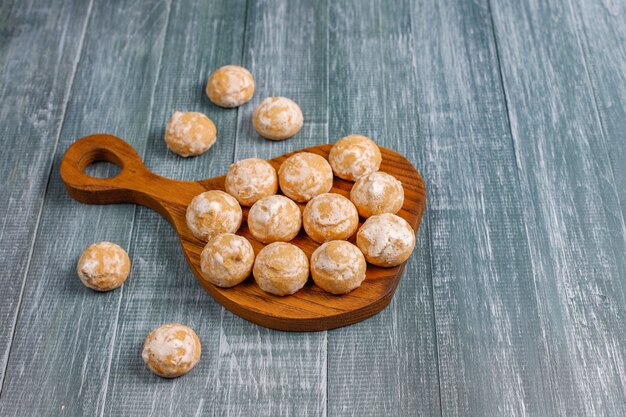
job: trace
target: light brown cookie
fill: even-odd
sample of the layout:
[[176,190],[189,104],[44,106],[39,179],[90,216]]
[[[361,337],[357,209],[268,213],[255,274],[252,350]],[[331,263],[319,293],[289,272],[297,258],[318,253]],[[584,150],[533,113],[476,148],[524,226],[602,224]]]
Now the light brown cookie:
[[205,92],[210,100],[216,105],[227,108],[232,108],[240,106],[250,100],[254,94],[255,88],[254,78],[250,72],[241,66],[232,65],[228,65],[215,70],[208,79]]
[[375,265],[385,267],[390,267],[398,265],[407,260],[411,254],[415,245],[415,232],[408,223],[402,218],[394,214],[385,213],[369,217],[357,233],[356,242],[368,262]]
[[278,187],[278,182],[276,170],[267,161],[257,158],[248,158],[231,164],[225,179],[225,188],[227,192],[236,198],[241,205],[247,206],[251,206],[262,197],[276,194]]
[[130,259],[126,251],[116,244],[109,242],[99,242],[91,245],[84,251],[79,260],[77,266],[77,273],[82,283],[86,286],[97,291],[108,291],[117,288],[123,284],[129,275],[130,267]]
[[293,294],[304,286],[309,277],[309,265],[308,260],[304,252],[300,249],[292,244],[281,242],[275,242],[263,248],[257,255],[253,269],[253,273],[255,280],[261,289],[269,293],[281,296]]
[[332,240],[346,240],[356,232],[359,220],[357,209],[351,201],[341,195],[333,193],[326,193],[317,196],[308,202],[303,213],[303,224],[307,235],[317,242],[321,243]]
[[313,252],[311,259],[311,274],[313,279],[318,286],[328,292],[335,294],[344,294],[348,293],[361,285],[366,275],[366,262],[364,257],[360,250],[354,245],[348,242],[341,240],[337,240],[324,243]]
[[268,97],[259,104],[253,114],[253,126],[261,136],[271,140],[283,140],[292,137],[302,128],[303,122],[303,115],[299,106],[293,101],[284,97]]
[[335,175],[343,179],[350,181],[355,181],[363,176],[379,170],[382,160],[382,156],[380,150],[374,141],[365,136],[359,135],[349,135],[342,138],[334,144],[329,153],[329,161]]
[[332,188],[333,182],[333,173],[328,161],[319,155],[308,152],[300,152],[291,156],[284,161],[279,168],[278,173],[280,188],[285,195],[298,202],[306,202],[317,195],[328,192]]
[[170,119],[166,127],[165,134],[165,141],[168,148],[173,152],[183,157],[196,156],[206,152],[216,141],[216,128],[214,124],[208,117],[201,113],[195,112],[184,112],[176,111]]
[[272,195],[258,200],[249,210],[247,221],[250,232],[254,238],[264,243],[268,243],[280,241],[287,242],[293,239],[298,233],[301,227],[302,221],[302,217],[301,212],[297,204],[285,196],[279,195]]
[[186,212],[186,220],[189,228],[195,237],[206,242],[216,235],[223,233],[235,233],[241,225],[242,219],[242,210],[236,199],[230,195],[222,191],[216,190],[212,190],[200,194],[193,199],[189,205]]
[[234,286],[242,282],[250,275],[254,261],[254,251],[249,241],[244,237],[229,233],[224,233],[213,237],[206,245],[201,254],[201,266],[202,276],[208,281],[217,286],[226,288]]
[[402,208],[404,201],[404,191],[401,182],[394,177],[384,172],[379,171],[371,173],[360,178],[354,185],[350,193],[350,198],[356,207],[360,215],[365,218],[378,214],[387,213],[395,214]]
[[160,326],[149,333],[144,343],[142,357],[147,366],[151,371],[160,376],[166,378],[174,378],[185,374],[191,370],[199,361],[201,354],[201,344],[199,339],[195,332],[189,327],[178,323],[170,323]]

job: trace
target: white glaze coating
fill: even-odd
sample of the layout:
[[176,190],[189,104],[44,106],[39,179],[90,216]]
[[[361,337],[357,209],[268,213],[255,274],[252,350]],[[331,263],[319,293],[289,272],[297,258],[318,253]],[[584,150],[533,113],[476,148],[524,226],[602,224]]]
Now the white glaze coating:
[[308,152],[299,152],[286,159],[281,165],[278,172],[280,187],[284,194],[296,201],[301,202],[307,202],[312,198],[323,193],[327,193],[332,188],[333,182],[333,174],[331,166],[326,159],[319,155]]
[[387,267],[395,266],[407,260],[411,253],[415,245],[415,232],[405,220],[395,214],[384,213],[369,217],[358,232],[356,241],[359,248],[363,253],[367,261],[375,265]]
[[376,171],[380,168],[382,157],[379,149],[375,142],[366,136],[358,135],[348,135],[335,143],[331,149],[329,156],[329,161],[336,176],[349,181],[356,181],[361,177]]
[[216,142],[216,128],[212,121],[202,113],[194,112],[184,112],[176,111],[171,117],[166,127],[165,134],[165,140],[166,144],[170,150],[179,155],[184,157],[195,156],[205,152]]
[[379,171],[371,173],[360,178],[353,187],[350,194],[350,198],[358,210],[360,215],[366,218],[376,214],[389,213],[397,213],[402,207],[404,200],[404,191],[401,182],[394,177],[384,172]]
[[311,271],[312,277],[318,286],[325,290],[334,294],[344,294],[349,292],[360,286],[365,278],[366,270],[366,261],[361,251],[354,245],[345,241],[340,240],[327,242],[323,244],[314,251],[311,258]]
[[278,241],[282,241],[286,242],[292,240],[297,234],[301,228],[302,220],[301,212],[297,204],[285,196],[279,195],[272,195],[259,200],[250,208],[247,221],[250,232],[254,238],[264,243],[269,243]]
[[276,170],[266,161],[259,158],[250,158],[238,161],[230,165],[225,181],[225,188],[227,192],[236,198],[241,205],[250,206],[263,197],[276,194],[278,187],[278,180]]
[[257,106],[253,115],[253,124],[258,133],[265,138],[273,140],[284,140],[296,134],[301,128],[303,124],[303,115],[299,106],[293,101],[284,97],[268,97]]
[[193,235],[199,239],[206,241],[221,233],[235,233],[241,225],[242,219],[242,210],[236,199],[230,195],[222,191],[216,190],[212,190],[200,194],[194,198],[188,207],[186,213],[186,218],[187,224]]
[[149,369],[158,375],[163,377],[170,378],[180,376],[186,373],[196,365],[201,355],[201,344],[195,332],[187,326],[176,323],[167,323],[153,330],[147,337],[144,343],[142,357]]
[[213,237],[206,245],[201,254],[201,270],[204,278],[215,285],[226,288],[231,287],[240,283],[250,275],[254,261],[254,251],[249,241],[244,237],[229,233],[225,233]]
[[130,259],[126,251],[116,244],[109,242],[99,242],[91,245],[84,251],[79,260],[77,266],[77,273],[82,283],[86,286],[97,291],[108,291],[116,288],[122,285],[127,278],[130,270]]
[[356,208],[352,202],[346,198],[338,194],[332,193],[325,193],[317,196],[310,201],[306,206],[303,215],[303,223],[306,233],[314,240],[320,243],[331,240],[343,240],[347,239],[355,233],[358,226],[358,213]]
[[249,71],[242,67],[234,65],[228,65],[220,68],[213,72],[208,80],[205,92],[211,101],[215,104],[222,107],[231,108],[240,106],[248,101],[252,98],[255,88],[253,76]]
[[281,242],[275,242],[264,247],[257,255],[253,269],[253,273],[255,280],[261,289],[272,294],[283,296],[293,294],[304,286],[309,276],[309,262],[304,252],[300,249],[292,244]]

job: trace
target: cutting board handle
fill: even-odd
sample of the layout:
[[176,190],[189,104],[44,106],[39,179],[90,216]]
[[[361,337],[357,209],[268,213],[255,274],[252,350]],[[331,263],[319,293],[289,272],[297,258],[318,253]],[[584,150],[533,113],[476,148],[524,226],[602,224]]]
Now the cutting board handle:
[[[60,168],[61,177],[71,197],[83,203],[94,204],[132,203],[146,206],[155,210],[172,222],[172,207],[183,203],[185,207],[195,195],[212,188],[212,182],[201,183],[194,181],[178,181],[159,176],[148,170],[135,150],[123,140],[109,134],[98,134],[80,138],[70,146],[63,157]],[[98,178],[87,175],[84,171],[90,164],[99,161],[106,161],[117,165],[121,170],[118,175],[108,178]]]

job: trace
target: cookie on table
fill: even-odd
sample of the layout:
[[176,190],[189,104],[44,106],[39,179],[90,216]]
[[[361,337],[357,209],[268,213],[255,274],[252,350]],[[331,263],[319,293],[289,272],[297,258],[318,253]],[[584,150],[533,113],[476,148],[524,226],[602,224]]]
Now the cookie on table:
[[306,254],[299,248],[289,243],[281,242],[275,242],[264,247],[257,255],[253,269],[253,274],[256,282],[263,291],[279,296],[290,295],[298,291],[306,284],[309,274],[309,263]]
[[240,204],[244,206],[251,206],[261,198],[276,194],[278,187],[278,180],[276,170],[265,160],[258,158],[248,158],[231,164],[225,179],[225,188],[227,192],[237,199]]
[[332,169],[327,160],[319,155],[308,152],[298,152],[285,160],[279,168],[278,175],[280,188],[285,195],[297,202],[306,202],[316,196],[330,191],[333,185],[333,174]]
[[186,221],[189,228],[195,237],[206,242],[215,236],[222,233],[235,233],[239,228],[241,224],[243,215],[241,207],[235,198],[225,192],[217,190],[212,190],[196,195],[187,208],[186,215]]
[[299,106],[293,101],[284,97],[268,97],[258,105],[253,114],[253,126],[262,137],[272,140],[285,140],[295,135],[302,128],[303,122],[303,115]]
[[394,214],[385,213],[369,217],[357,232],[356,241],[358,247],[363,253],[367,261],[372,264],[383,267],[391,267],[396,266],[407,260],[411,254],[415,245],[415,232],[406,220]]
[[350,198],[356,207],[360,215],[365,218],[378,214],[387,213],[395,214],[402,208],[404,201],[404,191],[401,182],[394,177],[381,171],[377,171],[364,176],[357,180],[350,193]]
[[272,195],[258,200],[250,209],[248,215],[247,222],[249,230],[253,237],[263,243],[270,243],[279,241],[286,242],[290,241],[297,235],[300,230],[302,222],[302,216],[298,205],[288,198],[281,195]]
[[199,339],[195,332],[190,327],[176,323],[169,323],[161,326],[150,332],[145,340],[142,355],[142,357],[148,368],[157,375],[166,378],[174,378],[185,374],[191,370],[199,361],[201,354],[201,344]]
[[355,181],[363,176],[379,170],[382,160],[382,156],[379,148],[374,141],[367,137],[362,135],[349,135],[337,141],[332,147],[329,154],[329,161],[335,175],[345,180],[351,181]]
[[323,244],[314,251],[311,257],[311,274],[314,281],[318,286],[324,290],[333,294],[346,294],[359,287],[365,278],[366,274],[366,261],[361,251],[354,245],[346,241],[340,240],[335,240]]
[[228,65],[215,70],[208,79],[205,92],[210,100],[215,104],[221,107],[230,108],[238,107],[247,102],[252,98],[255,90],[255,85],[253,76],[248,70],[240,66],[234,65]]
[[250,275],[255,258],[253,249],[250,243],[246,238],[230,233],[224,233],[213,237],[206,245],[201,254],[201,258],[200,262],[202,275],[206,280],[217,286],[225,288],[234,286],[242,282]]
[[321,243],[333,240],[347,240],[357,231],[359,218],[357,210],[353,203],[348,199],[341,195],[333,193],[324,193],[315,197],[307,203],[303,213],[303,223],[305,231],[314,241]]
[[77,274],[83,284],[92,289],[98,291],[109,291],[119,287],[124,283],[128,276],[130,271],[130,259],[126,251],[116,244],[109,242],[99,242],[91,245],[84,251],[79,260],[77,266]]
[[171,117],[166,127],[165,134],[165,141],[168,148],[173,152],[183,157],[196,156],[206,152],[216,141],[216,129],[215,125],[208,117],[201,113],[197,112],[186,112],[176,111]]

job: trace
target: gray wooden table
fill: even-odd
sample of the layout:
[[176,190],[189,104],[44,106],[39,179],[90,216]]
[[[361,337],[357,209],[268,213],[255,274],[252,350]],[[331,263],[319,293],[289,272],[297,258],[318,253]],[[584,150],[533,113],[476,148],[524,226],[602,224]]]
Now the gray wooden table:
[[[0,416],[114,415],[141,416],[225,415],[240,416],[626,416],[626,3],[622,0],[407,0],[393,1],[115,0],[2,0],[0,12]],[[172,178],[197,179],[225,173],[230,162],[250,156],[271,157],[306,146],[333,141],[350,132],[363,133],[406,155],[423,174],[429,190],[428,208],[414,252],[393,303],[379,315],[354,326],[326,332],[295,334],[266,330],[234,316],[208,297],[191,276],[171,227],[154,212],[133,206],[86,206],[69,199],[58,176],[59,157],[76,138],[96,132],[112,133],[132,143],[153,171]],[[142,341],[151,328],[170,320],[189,324],[204,343],[201,363],[190,374],[175,380],[161,380],[145,369],[140,356]],[[133,264],[131,276],[121,289],[100,295],[81,286],[74,270],[77,257],[89,243],[107,239],[128,248]],[[205,155],[184,161],[166,150],[162,137],[165,122],[175,109],[203,111],[218,125],[218,143]],[[294,138],[278,144],[260,139],[249,122],[254,106],[268,95],[284,95],[298,101],[305,115],[304,129]],[[218,109],[205,98],[202,87],[212,68],[232,63],[245,65],[256,77],[257,91],[251,102],[237,110]],[[110,167],[99,165],[94,173],[110,176]]]

